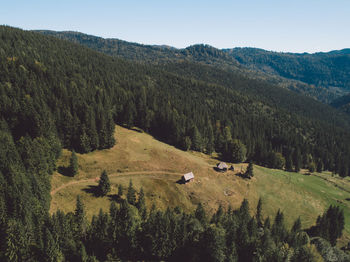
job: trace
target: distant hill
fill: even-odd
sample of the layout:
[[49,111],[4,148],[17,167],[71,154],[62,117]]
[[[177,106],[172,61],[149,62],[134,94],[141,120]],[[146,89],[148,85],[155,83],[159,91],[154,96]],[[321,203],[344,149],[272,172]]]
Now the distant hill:
[[178,49],[170,47],[146,45],[132,43],[117,39],[105,39],[103,38],[70,31],[61,32],[41,30],[37,32],[56,37],[62,39],[81,44],[97,51],[113,56],[118,57],[145,64],[162,65],[172,63],[180,63],[184,62],[212,66],[216,69],[224,70],[230,73],[238,73],[248,78],[267,81],[272,84],[303,94],[327,103],[332,101],[343,94],[343,90],[326,86],[315,86],[305,83],[298,79],[290,78],[285,77],[276,73],[272,74],[260,68],[254,68],[243,63],[235,57],[227,50],[221,50],[208,45],[203,44],[190,46],[184,49]]
[[281,76],[290,79],[298,80],[317,87],[321,86],[331,90],[350,91],[350,49],[346,49],[328,52],[329,53],[316,53],[312,54],[304,53],[300,54],[288,53],[283,53],[273,52],[255,48],[234,48],[223,50],[242,64],[254,69],[266,72],[267,73]]

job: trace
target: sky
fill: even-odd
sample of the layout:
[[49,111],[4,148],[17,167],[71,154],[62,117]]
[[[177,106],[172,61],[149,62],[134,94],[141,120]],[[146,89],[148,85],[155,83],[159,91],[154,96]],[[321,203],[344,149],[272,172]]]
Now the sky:
[[203,0],[199,1],[183,0],[171,1],[161,0],[68,0],[0,0],[0,24],[13,26],[28,30],[37,29],[45,29],[61,31],[77,31],[107,38],[115,38],[145,44],[170,45],[178,48],[182,48],[195,44],[208,44],[218,48],[249,47],[254,47],[283,52],[323,52],[350,47],[350,0],[217,0],[213,1]]

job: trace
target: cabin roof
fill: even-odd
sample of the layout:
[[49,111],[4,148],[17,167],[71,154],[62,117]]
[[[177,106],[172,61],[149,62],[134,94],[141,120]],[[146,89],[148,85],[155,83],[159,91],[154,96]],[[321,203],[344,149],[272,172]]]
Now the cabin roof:
[[228,167],[226,163],[225,162],[221,162],[216,166],[220,169],[222,169],[226,168],[227,170]]
[[186,181],[191,180],[189,179],[194,179],[194,174],[191,172],[184,174],[183,176]]

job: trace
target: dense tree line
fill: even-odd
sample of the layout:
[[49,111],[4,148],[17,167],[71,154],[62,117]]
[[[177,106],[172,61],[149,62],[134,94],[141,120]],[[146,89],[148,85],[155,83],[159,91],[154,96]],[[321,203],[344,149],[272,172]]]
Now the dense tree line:
[[[94,215],[89,222],[86,217],[84,205],[78,196],[75,211],[71,213],[65,214],[60,211],[45,219],[36,235],[28,235],[26,228],[14,221],[10,221],[5,227],[3,248],[0,253],[0,257],[7,261],[115,261],[119,260],[174,261],[290,261],[322,261],[322,256],[326,257],[328,253],[318,243],[317,247],[311,244],[308,234],[302,230],[300,218],[296,220],[290,231],[286,228],[283,213],[278,211],[272,222],[268,217],[264,219],[262,215],[263,207],[260,199],[254,216],[250,216],[248,200],[244,200],[238,210],[229,209],[225,210],[221,207],[210,217],[199,203],[194,213],[185,213],[178,208],[161,211],[154,206],[146,213],[142,189],[138,194],[137,200],[134,204],[129,203],[129,197],[118,204],[112,201],[109,212],[105,213],[101,209],[98,215]],[[339,250],[334,249],[337,253],[337,257],[343,257],[345,262],[349,257]],[[332,224],[339,222],[337,218],[328,221]],[[323,240],[322,245],[326,245],[327,241]],[[323,228],[318,222],[317,227]],[[128,191],[133,189],[131,184]],[[315,241],[320,244],[320,239]],[[332,206],[327,212],[331,212]],[[323,236],[321,232],[317,236]]]

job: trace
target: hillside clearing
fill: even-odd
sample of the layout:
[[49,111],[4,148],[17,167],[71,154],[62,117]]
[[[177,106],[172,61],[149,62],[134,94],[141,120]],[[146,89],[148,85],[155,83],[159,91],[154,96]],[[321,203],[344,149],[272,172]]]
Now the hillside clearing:
[[[52,189],[51,214],[58,209],[68,212],[74,210],[76,196],[80,195],[86,207],[87,214],[89,218],[101,208],[107,212],[111,201],[118,201],[116,196],[118,184],[122,184],[125,190],[131,178],[137,191],[142,186],[145,192],[148,208],[154,203],[161,208],[180,206],[183,210],[192,211],[200,201],[208,212],[214,212],[220,203],[225,207],[230,205],[237,209],[244,198],[248,198],[253,213],[259,197],[262,197],[264,205],[264,215],[274,216],[279,208],[285,213],[286,221],[289,226],[300,216],[304,227],[312,225],[320,214],[331,204],[339,205],[344,209],[346,224],[344,239],[350,240],[350,200],[350,181],[326,174],[319,174],[308,176],[300,173],[292,173],[254,166],[254,178],[250,180],[245,180],[235,175],[239,171],[246,168],[246,164],[234,164],[235,170],[224,173],[216,172],[213,168],[219,160],[197,152],[184,152],[157,140],[147,134],[116,126],[117,143],[113,148],[94,152],[82,155],[78,154],[79,164],[79,174],[73,178],[64,176],[57,172],[52,176]],[[91,193],[91,189],[96,186],[101,173],[104,168],[107,172],[113,188],[107,197],[96,197]],[[181,175],[191,171],[195,174],[194,181],[184,185],[177,183]],[[58,162],[59,167],[68,165],[70,154],[68,150],[64,150]]]

